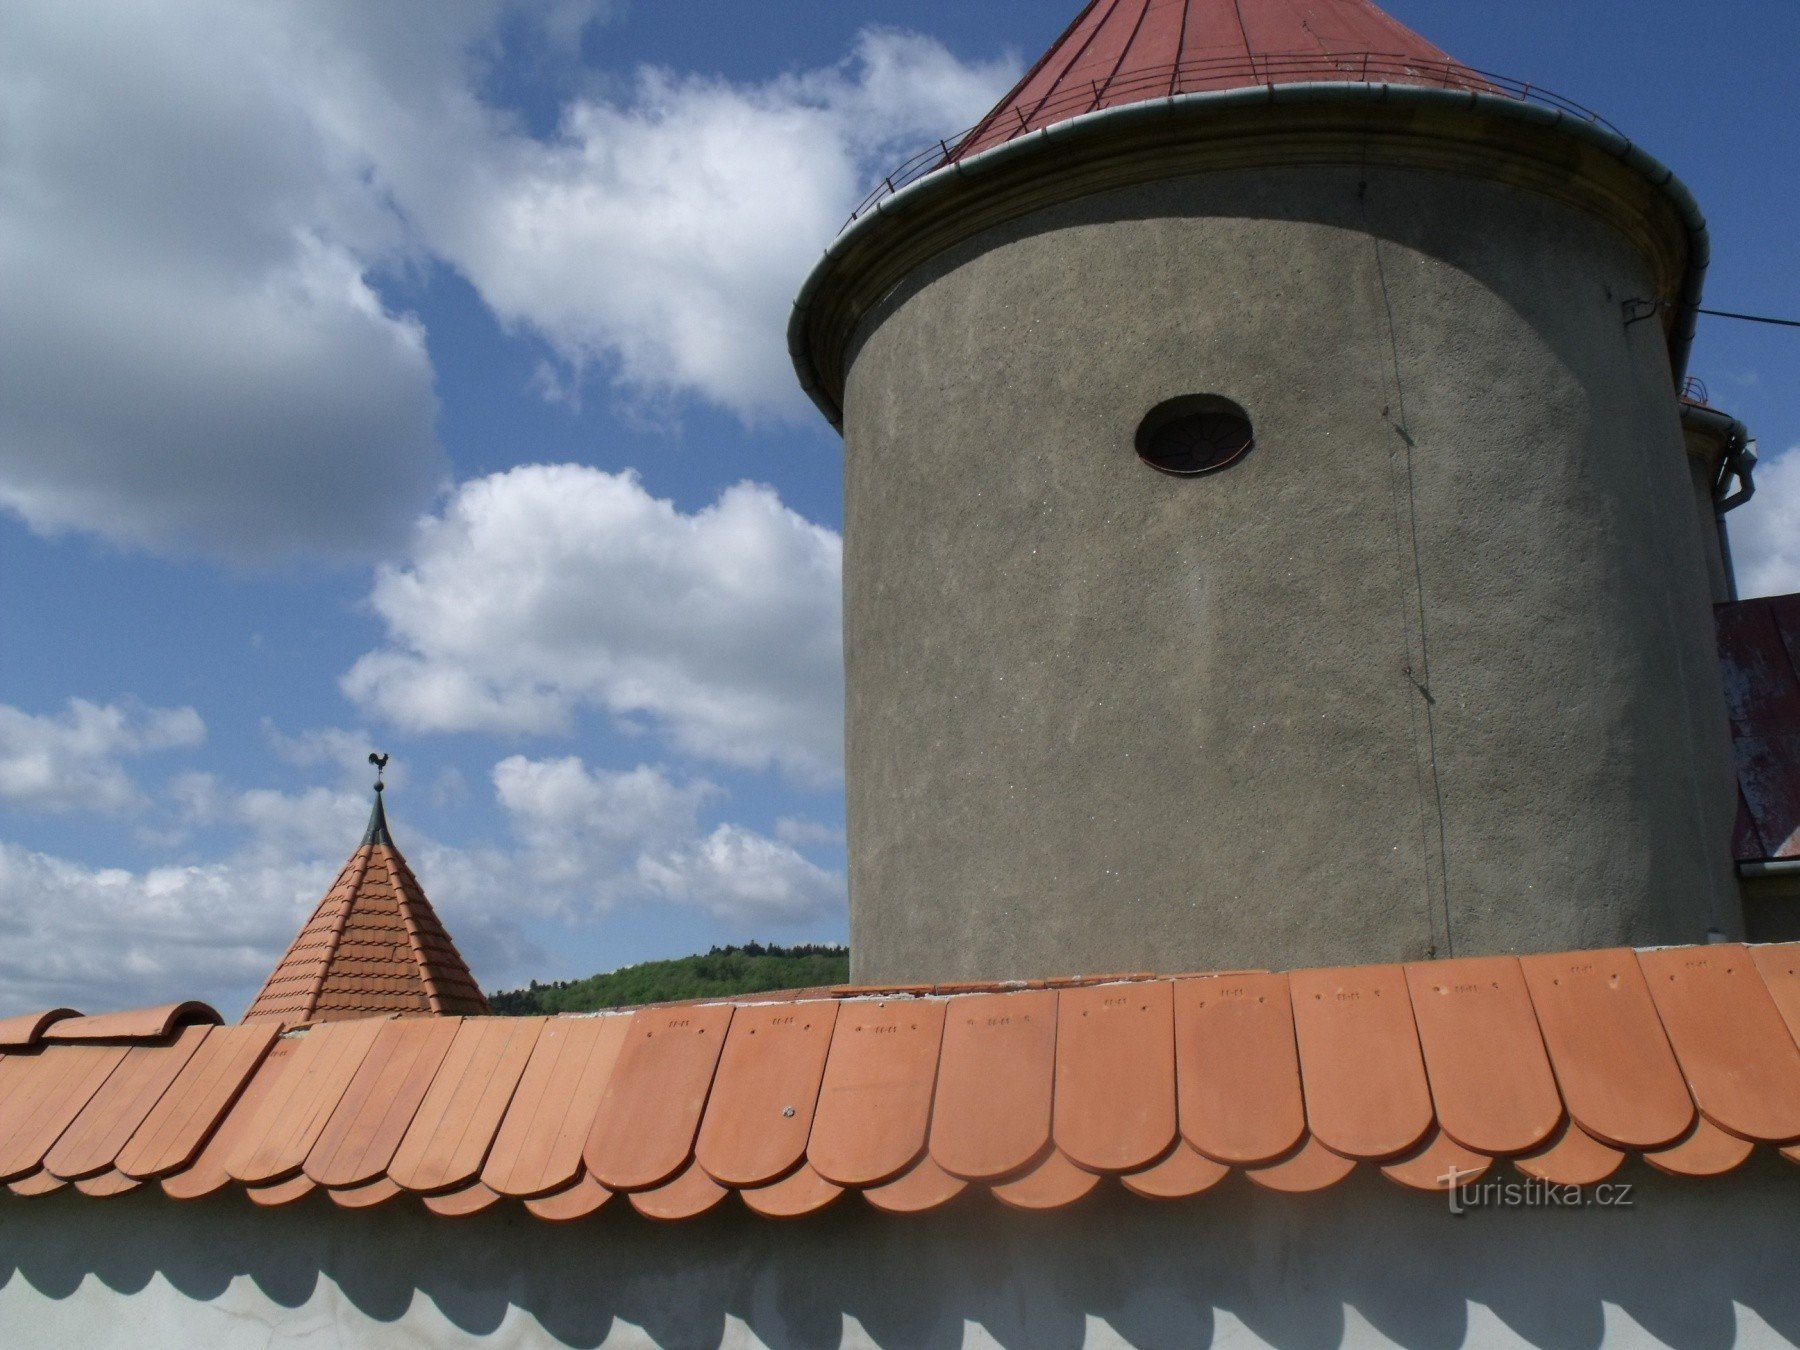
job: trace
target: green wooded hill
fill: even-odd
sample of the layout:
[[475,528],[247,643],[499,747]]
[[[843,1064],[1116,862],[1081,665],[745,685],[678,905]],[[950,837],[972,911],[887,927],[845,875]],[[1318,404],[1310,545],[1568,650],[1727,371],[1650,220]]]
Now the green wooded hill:
[[711,948],[707,953],[632,965],[579,980],[548,983],[532,982],[527,988],[493,993],[489,1000],[495,1014],[519,1016],[588,1011],[669,1001],[838,984],[848,982],[848,949],[842,946],[810,944],[787,947],[755,943]]

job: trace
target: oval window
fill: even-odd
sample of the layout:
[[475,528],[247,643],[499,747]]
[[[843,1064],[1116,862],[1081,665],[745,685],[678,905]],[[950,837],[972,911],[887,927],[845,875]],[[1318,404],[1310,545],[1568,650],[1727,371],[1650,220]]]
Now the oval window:
[[1241,407],[1227,399],[1211,395],[1194,395],[1168,400],[1152,409],[1137,429],[1136,450],[1142,460],[1160,471],[1179,476],[1195,476],[1225,468],[1242,458],[1254,445],[1252,424]]

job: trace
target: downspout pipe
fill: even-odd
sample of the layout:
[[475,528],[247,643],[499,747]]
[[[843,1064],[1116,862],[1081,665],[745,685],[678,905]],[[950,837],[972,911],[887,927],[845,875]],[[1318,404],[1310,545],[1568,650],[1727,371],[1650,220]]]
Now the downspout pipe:
[[1754,469],[1759,458],[1742,420],[1731,418],[1727,430],[1719,473],[1713,492],[1718,537],[1730,601],[1739,600],[1739,594],[1725,514],[1750,501],[1755,492]]

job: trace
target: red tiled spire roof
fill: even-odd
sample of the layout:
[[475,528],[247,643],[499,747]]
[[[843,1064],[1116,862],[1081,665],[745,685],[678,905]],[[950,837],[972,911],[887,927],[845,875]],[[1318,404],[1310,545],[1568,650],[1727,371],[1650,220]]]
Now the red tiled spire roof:
[[1486,89],[1486,80],[1365,0],[1092,0],[1027,75],[951,153],[957,160],[1050,124],[1099,109],[1171,96],[1280,83],[1317,82],[1399,83]]
[[379,787],[366,835],[245,1013],[243,1021],[278,1021],[291,1025],[389,1014],[450,1016],[488,1013],[488,1003],[390,835]]

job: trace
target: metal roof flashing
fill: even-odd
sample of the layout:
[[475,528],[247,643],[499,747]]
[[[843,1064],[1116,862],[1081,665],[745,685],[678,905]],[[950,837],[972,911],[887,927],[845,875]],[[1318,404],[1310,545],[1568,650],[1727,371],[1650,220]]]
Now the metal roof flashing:
[[[1608,126],[1554,107],[1478,90],[1336,81],[1277,84],[1169,96],[1105,108],[1034,129],[963,159],[951,160],[883,197],[839,232],[801,285],[789,317],[788,348],[800,385],[832,425],[842,430],[842,387],[860,325],[915,267],[985,229],[1053,204],[1177,173],[1205,172],[1221,147],[1234,150],[1231,167],[1244,167],[1243,146],[1257,139],[1259,119],[1271,134],[1265,164],[1330,162],[1333,139],[1344,163],[1370,163],[1371,136],[1385,133],[1393,141],[1423,136],[1458,154],[1456,171],[1477,174],[1497,169],[1506,150],[1530,159],[1529,138],[1543,134],[1572,139],[1625,169],[1680,237],[1653,239],[1658,227],[1621,201],[1610,222],[1629,233],[1635,217],[1646,252],[1679,254],[1654,270],[1668,274],[1662,303],[1675,385],[1683,381],[1710,250],[1705,220],[1692,194],[1666,165]],[[1588,182],[1584,193],[1571,190],[1582,176],[1561,163],[1530,186],[1595,209],[1599,197],[1617,198],[1619,185]],[[1509,144],[1419,124],[1419,113],[1500,128]],[[1153,155],[1112,155],[1114,171],[1097,173],[1107,141],[1118,151],[1158,130],[1166,138]],[[1291,139],[1296,116],[1320,136],[1315,152],[1298,159]]]

